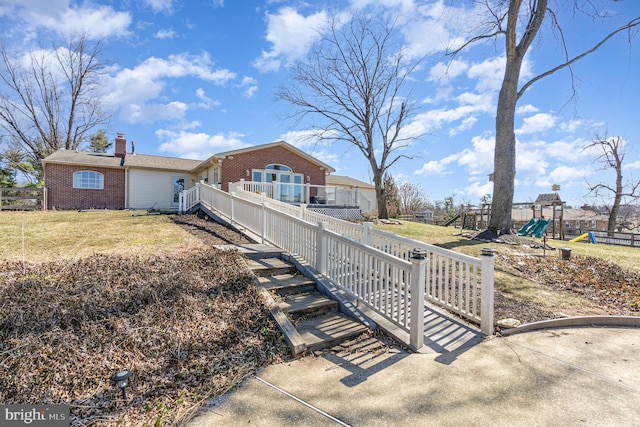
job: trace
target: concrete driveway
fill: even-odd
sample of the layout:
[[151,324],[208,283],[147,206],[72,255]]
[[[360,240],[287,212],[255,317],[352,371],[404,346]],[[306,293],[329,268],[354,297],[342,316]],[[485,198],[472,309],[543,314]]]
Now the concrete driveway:
[[371,352],[365,348],[330,351],[284,364],[269,366],[243,383],[238,389],[214,401],[198,416],[189,422],[189,426],[399,426],[640,426],[640,328],[603,328],[588,327],[543,330],[490,339],[463,351],[439,354],[409,354],[395,348]]

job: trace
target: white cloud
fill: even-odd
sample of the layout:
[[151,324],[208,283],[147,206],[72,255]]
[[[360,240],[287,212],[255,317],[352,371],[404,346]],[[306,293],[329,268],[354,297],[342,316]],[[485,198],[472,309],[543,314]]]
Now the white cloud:
[[469,68],[467,74],[468,78],[478,80],[475,89],[479,92],[495,92],[500,89],[504,75],[505,57],[502,55],[493,58],[489,58],[481,62],[472,64]]
[[456,127],[458,131],[468,130],[475,122],[477,118],[476,115],[482,113],[491,113],[496,110],[493,104],[492,96],[487,94],[481,95],[463,94],[458,97],[458,101],[463,105],[449,109],[433,109],[416,115],[413,121],[404,128],[403,133],[418,135],[422,135],[442,129],[445,126],[454,126],[451,124],[458,121],[462,122]]
[[522,106],[518,106],[516,109],[516,114],[536,113],[540,110],[538,108],[530,104],[527,104]]
[[164,129],[156,130],[156,136],[163,142],[158,149],[162,153],[169,153],[182,158],[199,159],[205,159],[216,153],[237,149],[250,146],[241,139],[245,136],[239,133],[231,132],[227,134],[219,133],[215,135],[211,135],[204,133],[195,133],[183,131],[177,132]]
[[465,61],[454,59],[447,63],[440,62],[433,66],[429,71],[427,81],[441,81],[447,82],[459,76],[468,70],[469,64]]
[[457,127],[453,127],[449,129],[449,137],[453,137],[460,133],[468,130],[472,128],[473,126],[478,120],[476,117],[472,116],[466,118],[462,120],[461,124]]
[[474,198],[480,199],[487,194],[492,194],[493,190],[493,183],[487,180],[483,184],[479,181],[472,182],[470,185],[461,190],[455,190],[454,193],[459,194],[463,199],[467,198],[471,203],[475,203]]
[[544,157],[545,141],[538,141],[523,143],[517,140],[516,147],[516,170],[521,179],[528,183],[532,179],[537,179],[538,177],[546,174],[546,169],[549,164]]
[[523,123],[521,127],[514,132],[517,134],[530,134],[542,132],[546,131],[555,127],[557,119],[556,117],[550,114],[546,113],[539,113],[532,116],[523,119]]
[[166,30],[162,29],[158,31],[157,31],[154,37],[158,39],[171,39],[175,38],[177,34],[174,30],[170,29]]
[[0,9],[0,16],[9,16],[24,23],[23,31],[40,27],[52,30],[65,35],[72,29],[77,32],[82,32],[93,38],[103,38],[128,35],[132,18],[130,12],[119,12],[109,6],[84,3],[80,6],[72,6],[68,0],[35,1],[22,0],[18,1],[6,1],[4,12]]
[[428,54],[432,54],[454,49],[462,45],[465,40],[462,35],[468,33],[468,29],[477,26],[486,13],[486,8],[476,6],[471,8],[448,6],[441,0],[417,5],[410,0],[401,10],[402,18],[408,22],[402,22],[401,29],[407,44],[407,52],[410,57],[421,57]]
[[182,102],[174,101],[164,104],[155,103],[147,104],[130,104],[124,106],[121,113],[123,121],[131,123],[152,123],[157,121],[170,120],[183,120],[188,109],[188,106]]
[[254,60],[253,65],[260,71],[265,73],[277,71],[283,63],[289,63],[304,57],[313,43],[319,36],[319,32],[326,28],[328,21],[326,11],[317,12],[306,17],[300,14],[293,7],[283,7],[275,14],[267,14],[267,33],[265,38],[271,45],[270,51],[262,51],[262,55]]
[[120,118],[124,121],[130,123],[150,123],[169,120],[180,122],[183,129],[186,118],[186,114],[190,107],[202,108],[207,109],[213,106],[220,106],[219,102],[206,96],[204,89],[200,88],[195,91],[195,97],[199,101],[190,101],[191,105],[181,101],[166,101],[163,95],[164,90],[168,80],[186,77],[194,77],[207,82],[222,85],[236,78],[235,73],[225,69],[215,69],[207,53],[198,56],[183,54],[170,55],[167,59],[151,57],[135,67],[115,71],[111,77],[107,78],[104,85],[105,103],[120,110]]
[[536,183],[539,187],[549,187],[553,184],[570,185],[578,181],[584,181],[584,178],[592,174],[591,168],[579,167],[573,167],[564,165],[560,165],[554,169],[547,175],[539,179]]
[[623,168],[626,169],[640,169],[640,160],[636,160],[636,161],[626,164],[626,166],[623,162]]
[[473,148],[464,150],[458,154],[458,164],[467,168],[468,172],[472,175],[488,174],[493,172],[495,138],[492,136],[476,136],[472,138],[472,144]]
[[126,68],[118,71],[105,82],[105,101],[112,105],[127,105],[131,103],[141,104],[149,100],[159,97],[168,79],[172,79],[184,77],[195,77],[219,85],[223,85],[236,77],[235,73],[225,69],[213,69],[213,65],[207,54],[196,56],[184,53],[171,56],[165,59],[152,57],[133,68]]
[[451,174],[451,172],[446,170],[446,165],[444,162],[431,160],[423,164],[421,168],[413,172],[414,175],[431,176],[437,176],[442,175]]
[[208,110],[209,109],[213,106],[220,106],[221,104],[220,102],[211,98],[207,96],[203,88],[197,88],[195,94],[196,96],[201,102],[197,104],[198,107],[204,109]]
[[245,76],[239,85],[240,88],[243,89],[243,96],[248,99],[252,98],[258,90],[257,80],[251,77]]
[[588,157],[588,153],[582,149],[587,145],[585,140],[581,138],[570,140],[557,140],[546,144],[543,148],[545,154],[551,158],[558,161],[574,162],[585,161]]
[[173,6],[172,4],[172,0],[144,0],[147,6],[151,7],[155,12],[171,12]]
[[578,128],[583,127],[585,124],[583,120],[573,119],[568,122],[564,122],[560,124],[560,128],[564,131],[571,133],[575,132]]

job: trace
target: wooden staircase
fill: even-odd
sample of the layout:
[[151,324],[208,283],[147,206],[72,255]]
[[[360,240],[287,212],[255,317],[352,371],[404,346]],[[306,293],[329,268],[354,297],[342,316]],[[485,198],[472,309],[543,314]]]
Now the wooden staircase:
[[320,292],[316,283],[299,272],[296,266],[272,252],[247,254],[249,267],[257,278],[269,306],[272,316],[285,336],[286,340],[295,356],[302,355],[309,352],[336,345],[344,340],[352,338],[370,329],[362,323],[342,313],[338,301]]

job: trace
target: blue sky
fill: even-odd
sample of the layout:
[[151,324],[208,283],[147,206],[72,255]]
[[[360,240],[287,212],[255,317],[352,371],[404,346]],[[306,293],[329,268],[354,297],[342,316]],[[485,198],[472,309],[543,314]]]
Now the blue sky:
[[[443,56],[444,46],[469,36],[484,12],[469,2],[406,0],[297,1],[167,0],[79,1],[63,0],[0,0],[0,22],[8,48],[17,53],[48,46],[51,39],[72,29],[88,31],[92,37],[103,37],[108,47],[103,58],[111,63],[102,85],[105,104],[114,114],[107,132],[111,141],[121,131],[140,153],[202,159],[215,153],[284,139],[334,167],[337,173],[370,182],[368,163],[356,149],[342,143],[314,144],[303,138],[306,128],[285,118],[290,106],[274,101],[274,91],[288,80],[287,65],[304,58],[332,8],[346,14],[370,5],[399,11],[403,41],[409,55],[427,57],[413,76],[413,97],[419,109],[410,126],[425,134],[404,152],[416,158],[398,162],[390,171],[398,182],[406,180],[419,184],[432,202],[454,194],[458,202],[477,204],[482,195],[493,192],[487,175],[492,172],[495,107],[503,70],[502,39],[495,43],[483,43],[463,52],[450,63]],[[570,75],[564,70],[533,85],[521,99],[516,119],[518,154],[515,201],[530,202],[540,193],[550,192],[551,184],[561,184],[560,196],[573,205],[582,205],[587,190],[585,180],[613,182],[612,172],[604,173],[592,161],[594,154],[581,150],[596,134],[623,137],[627,151],[625,176],[640,179],[639,117],[640,81],[640,38],[629,44],[625,33],[574,66],[578,96],[572,100]],[[604,2],[616,16],[603,25],[581,14],[573,14],[567,1],[559,0],[558,14],[572,56],[589,47],[610,29],[640,14],[640,1]],[[562,52],[548,24],[532,47],[522,72],[524,77],[532,77],[559,63]]]

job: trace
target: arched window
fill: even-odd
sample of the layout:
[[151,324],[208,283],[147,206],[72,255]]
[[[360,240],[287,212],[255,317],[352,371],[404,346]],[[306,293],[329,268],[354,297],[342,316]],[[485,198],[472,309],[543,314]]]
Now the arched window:
[[85,170],[86,171],[80,171],[74,172],[73,177],[73,188],[84,189],[104,189],[104,175],[98,172]]
[[266,170],[274,170],[286,172],[292,172],[292,169],[286,166],[278,164],[270,164],[265,167]]

